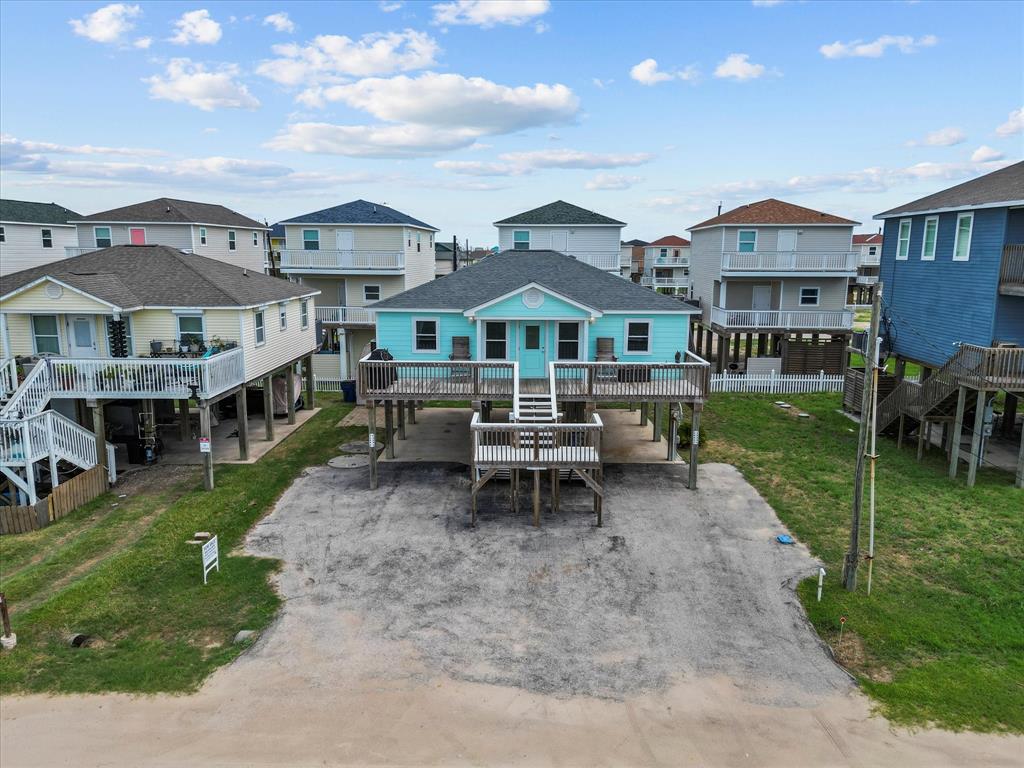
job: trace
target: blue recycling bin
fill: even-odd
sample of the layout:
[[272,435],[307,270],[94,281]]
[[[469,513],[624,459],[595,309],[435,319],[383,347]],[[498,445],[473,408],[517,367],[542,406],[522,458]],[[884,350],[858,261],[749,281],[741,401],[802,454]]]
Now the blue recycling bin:
[[347,380],[341,382],[341,389],[343,396],[345,402],[356,402],[356,384],[355,380]]

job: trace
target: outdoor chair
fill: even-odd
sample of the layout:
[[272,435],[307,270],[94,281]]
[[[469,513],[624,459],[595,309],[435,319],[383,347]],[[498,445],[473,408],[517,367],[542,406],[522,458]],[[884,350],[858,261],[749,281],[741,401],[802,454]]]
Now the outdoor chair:
[[[610,337],[597,337],[596,342],[596,362],[614,362],[618,360],[614,354],[614,338]],[[600,381],[611,381],[615,380],[616,376],[615,366],[599,366],[595,373],[596,379]]]
[[[449,361],[471,361],[470,348],[470,338],[467,336],[452,336],[452,352],[449,356]],[[465,382],[470,381],[472,376],[471,366],[463,366],[453,365],[451,368],[451,377],[452,381]]]

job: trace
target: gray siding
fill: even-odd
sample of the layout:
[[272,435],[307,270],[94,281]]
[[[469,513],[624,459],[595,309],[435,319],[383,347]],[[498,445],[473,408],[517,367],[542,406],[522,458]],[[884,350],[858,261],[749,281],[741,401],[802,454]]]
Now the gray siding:
[[[0,275],[5,275],[25,269],[57,261],[65,258],[65,247],[78,245],[76,228],[66,226],[26,224],[14,223],[2,223],[4,230],[4,242],[0,244]],[[50,229],[52,236],[52,248],[42,247],[42,229]]]
[[730,226],[712,229],[708,232],[724,231],[724,246],[722,250],[728,252],[737,250],[738,230],[757,230],[756,251],[776,251],[778,243],[778,231],[783,230],[794,230],[798,231],[796,252],[849,252],[853,250],[852,242],[853,226],[801,226],[797,225],[785,226]]
[[710,322],[710,309],[715,301],[715,281],[719,280],[721,275],[722,241],[722,233],[720,229],[708,229],[693,232],[691,237],[690,258],[690,276],[693,286],[693,298],[700,299],[703,311],[702,318],[705,323]]
[[499,250],[513,250],[513,232],[526,230],[531,232],[531,250],[543,250],[552,249],[551,232],[565,232],[568,245],[566,252],[572,255],[584,255],[590,253],[618,253],[620,248],[622,226],[587,226],[575,227],[571,225],[549,226],[516,226],[502,225],[497,227],[499,238]]

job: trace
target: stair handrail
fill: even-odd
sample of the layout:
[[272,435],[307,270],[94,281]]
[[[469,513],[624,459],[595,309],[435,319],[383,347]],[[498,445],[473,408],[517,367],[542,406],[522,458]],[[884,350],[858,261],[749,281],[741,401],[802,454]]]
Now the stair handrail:
[[556,382],[554,361],[549,361],[548,366],[549,394],[550,412],[554,421],[559,421],[559,416],[557,407],[556,392]]
[[512,373],[513,379],[513,408],[509,418],[514,421],[518,421],[520,414],[520,383],[519,376],[518,361],[513,361],[513,369]]
[[[0,409],[0,418],[17,418],[21,416],[31,416],[40,413],[50,398],[51,388],[51,375],[49,363],[45,359],[39,361],[31,370],[11,397]],[[36,394],[39,398],[35,404],[24,402]],[[32,410],[25,412],[23,405],[27,406]]]

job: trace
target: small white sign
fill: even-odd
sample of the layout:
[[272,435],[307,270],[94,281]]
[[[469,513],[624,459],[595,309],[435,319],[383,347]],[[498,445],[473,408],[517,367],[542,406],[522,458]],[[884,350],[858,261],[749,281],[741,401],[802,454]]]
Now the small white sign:
[[368,437],[368,442],[370,449],[375,448],[376,442],[376,437],[374,433],[370,433]]
[[207,579],[209,572],[215,568],[219,572],[219,549],[217,536],[213,536],[210,540],[203,544],[202,549],[203,574],[204,584],[207,584]]
[[699,431],[693,429],[691,439],[692,444],[699,444]]
[[199,448],[201,453],[211,453],[211,442],[210,438],[201,437],[199,440]]

